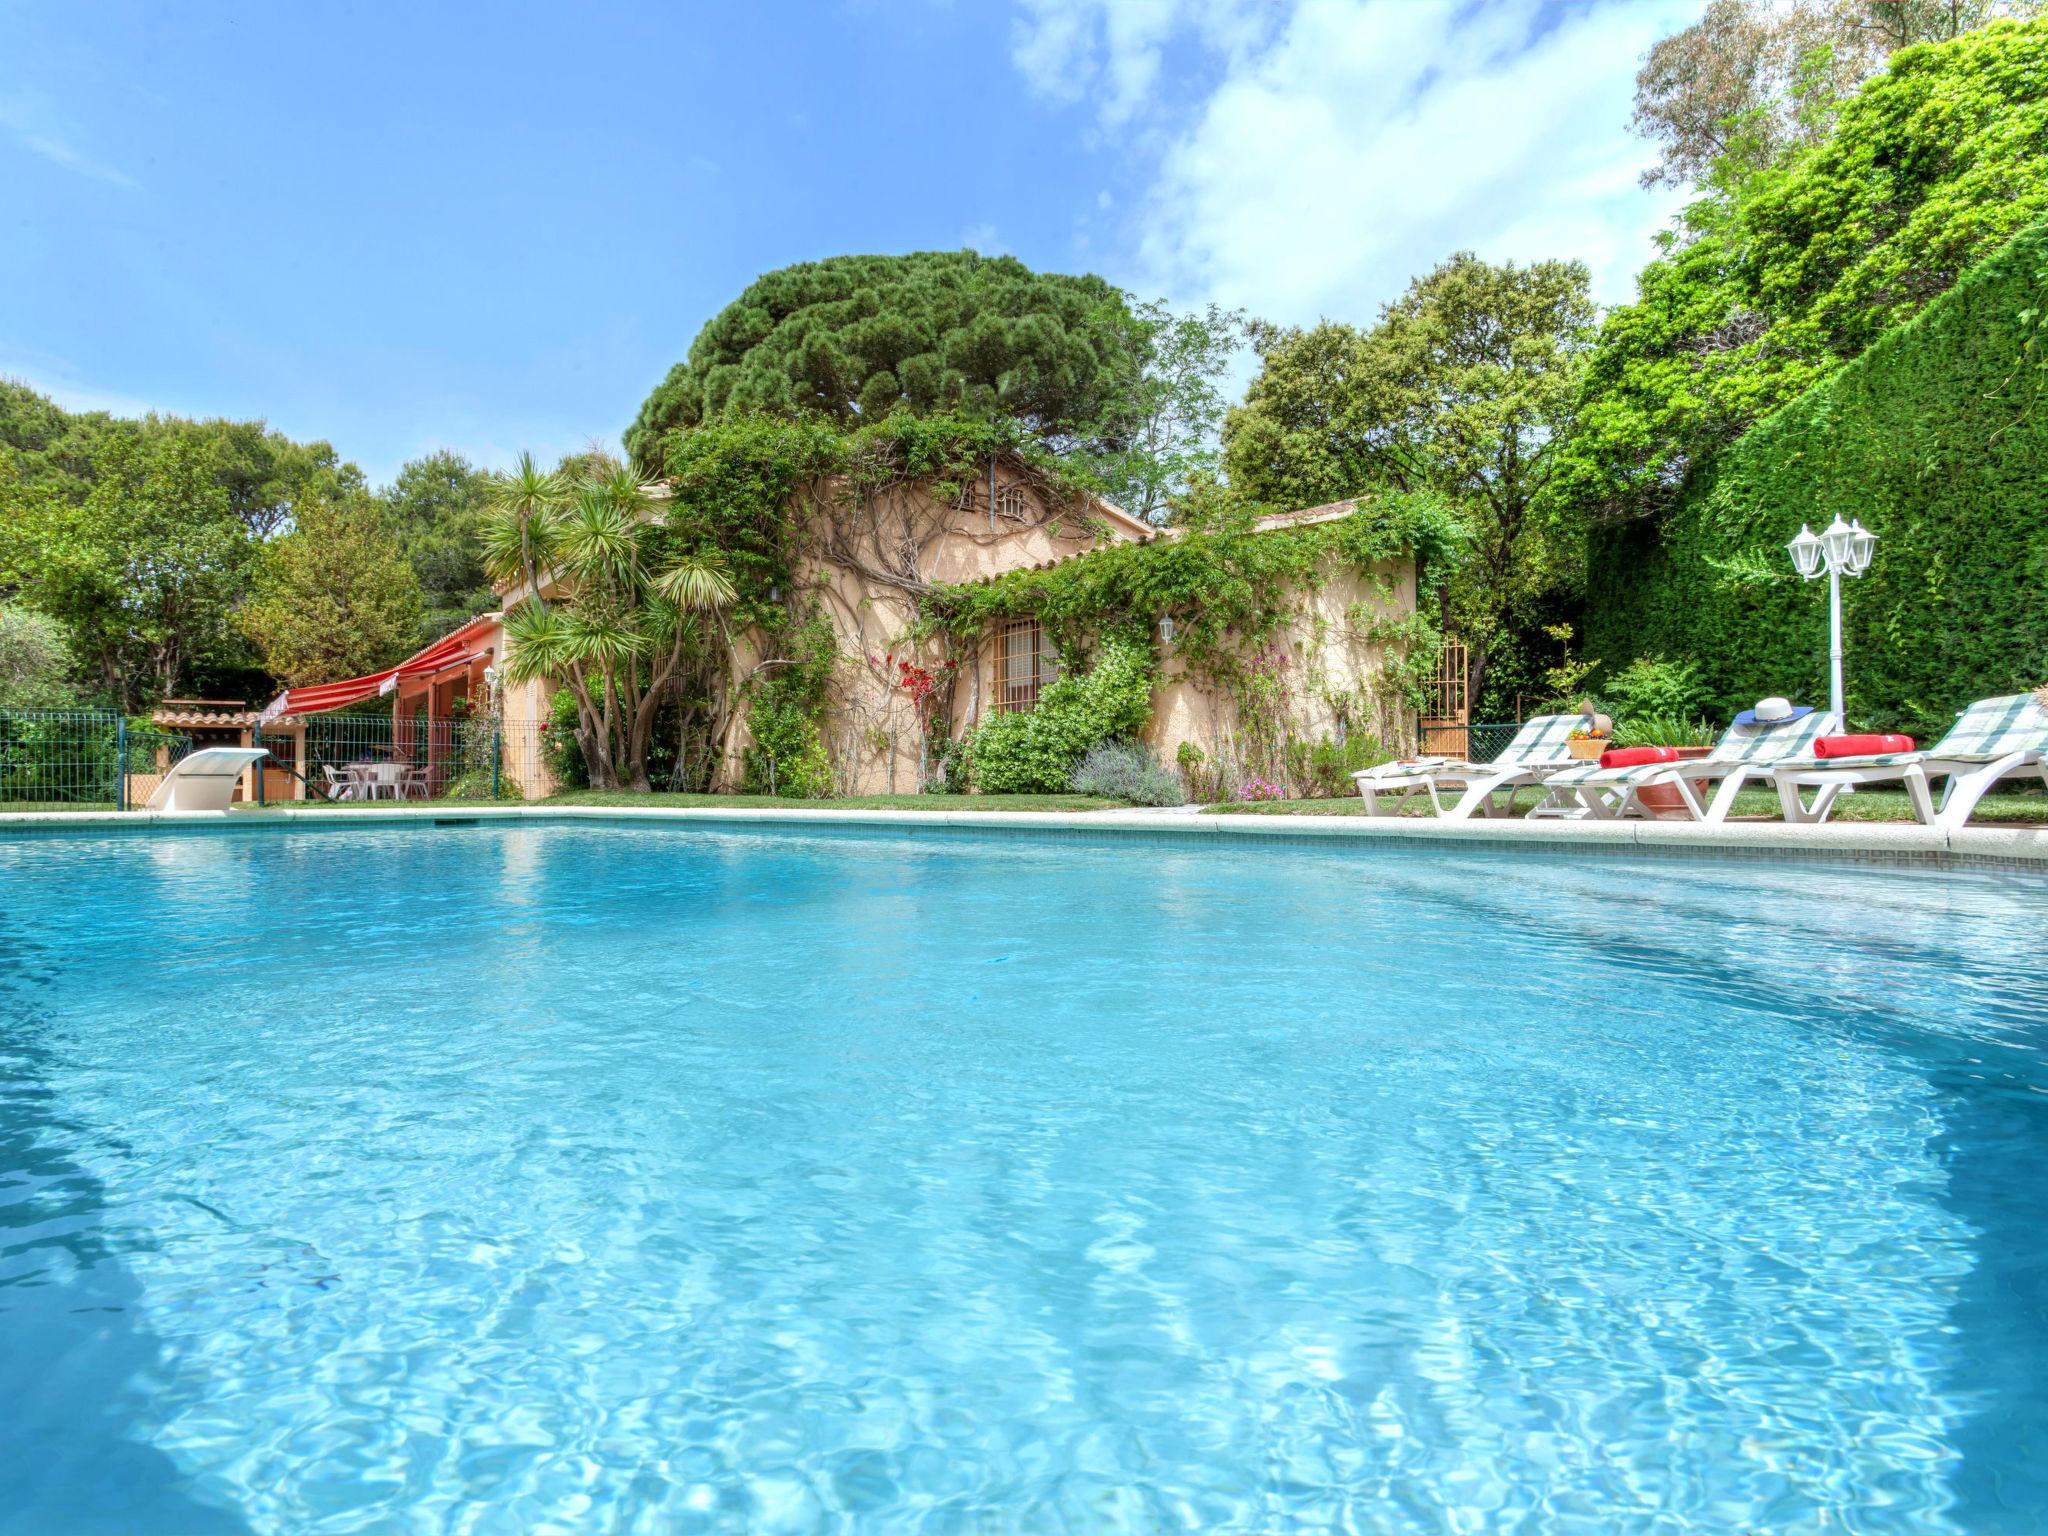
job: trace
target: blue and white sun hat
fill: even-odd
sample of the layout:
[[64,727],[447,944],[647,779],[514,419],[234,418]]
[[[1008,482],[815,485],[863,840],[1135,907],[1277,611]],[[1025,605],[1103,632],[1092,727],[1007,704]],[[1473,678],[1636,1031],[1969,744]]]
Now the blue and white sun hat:
[[1743,711],[1735,716],[1733,724],[1739,726],[1784,724],[1812,713],[1812,706],[1794,706],[1784,697],[1770,697],[1761,700],[1752,709]]

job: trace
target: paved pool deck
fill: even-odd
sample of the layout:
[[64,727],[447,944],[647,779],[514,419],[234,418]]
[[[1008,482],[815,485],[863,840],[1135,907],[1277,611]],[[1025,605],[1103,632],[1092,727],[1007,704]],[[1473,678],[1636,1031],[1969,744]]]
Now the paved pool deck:
[[2048,869],[2048,826],[1972,826],[1950,831],[1915,824],[1855,823],[1798,826],[1777,822],[1736,822],[1715,826],[1663,821],[1582,821],[1259,815],[1207,815],[1154,811],[1041,812],[537,806],[449,807],[396,806],[374,809],[300,807],[187,815],[140,812],[0,813],[0,832],[120,828],[140,832],[216,827],[253,830],[267,826],[471,825],[492,822],[603,822],[970,832],[983,835],[1007,832],[1094,839],[1242,840],[1383,846],[1526,848],[1603,854],[1745,856],[1839,862]]

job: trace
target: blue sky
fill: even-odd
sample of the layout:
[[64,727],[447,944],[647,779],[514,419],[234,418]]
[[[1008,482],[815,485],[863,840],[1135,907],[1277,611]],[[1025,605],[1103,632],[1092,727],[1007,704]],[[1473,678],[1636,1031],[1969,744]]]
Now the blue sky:
[[447,446],[495,467],[525,446],[549,455],[616,436],[702,323],[761,270],[840,252],[977,246],[1191,304],[1213,298],[1280,321],[1367,320],[1413,276],[1462,246],[1494,258],[1585,257],[1603,299],[1622,300],[1673,200],[1635,185],[1649,152],[1625,128],[1634,67],[1649,42],[1695,15],[1697,1],[1413,0],[820,0],[813,4],[193,4],[0,2],[0,180],[11,233],[0,249],[0,369],[74,406],[263,418],[297,438],[325,438],[382,482],[408,457]]

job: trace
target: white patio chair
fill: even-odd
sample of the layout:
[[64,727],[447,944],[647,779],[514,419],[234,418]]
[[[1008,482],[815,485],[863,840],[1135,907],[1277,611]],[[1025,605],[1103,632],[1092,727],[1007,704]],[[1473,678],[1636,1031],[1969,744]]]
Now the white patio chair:
[[[1937,744],[1925,750],[1857,758],[1806,760],[1779,765],[1772,774],[1787,822],[1824,823],[1845,786],[1902,781],[1918,821],[1950,831],[1963,826],[1985,793],[1999,780],[2013,774],[2033,772],[2048,783],[2048,711],[2029,694],[2020,694],[1982,700],[1970,705]],[[1933,798],[1931,780],[1946,779],[1938,805]],[[1801,789],[1815,790],[1811,803],[1801,799]]]
[[[1573,732],[1590,723],[1585,714],[1560,714],[1536,717],[1524,723],[1498,757],[1487,763],[1424,758],[1383,764],[1352,774],[1370,815],[1397,814],[1402,803],[1413,793],[1426,793],[1438,818],[1455,819],[1494,814],[1493,796],[1503,792],[1508,796],[1502,811],[1511,810],[1515,789],[1543,782],[1550,775],[1574,763],[1568,743]],[[1440,792],[1453,786],[1462,788],[1457,800],[1446,808]],[[1381,809],[1381,797],[1390,797],[1387,810]]]

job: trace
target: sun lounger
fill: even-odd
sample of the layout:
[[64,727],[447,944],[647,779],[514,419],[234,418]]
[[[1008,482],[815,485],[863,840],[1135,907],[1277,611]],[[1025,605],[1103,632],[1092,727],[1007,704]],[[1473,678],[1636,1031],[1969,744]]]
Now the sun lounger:
[[[1568,744],[1572,733],[1588,724],[1588,717],[1577,713],[1536,717],[1524,723],[1496,759],[1486,763],[1423,757],[1384,764],[1352,774],[1370,815],[1395,814],[1411,794],[1426,793],[1436,815],[1447,820],[1494,814],[1493,796],[1505,792],[1510,810],[1515,789],[1543,782],[1546,776],[1574,763]],[[1461,793],[1447,808],[1441,792],[1456,787]]]
[[[1839,718],[1828,712],[1809,711],[1789,720],[1737,722],[1705,758],[1630,767],[1603,768],[1596,764],[1576,764],[1545,779],[1545,800],[1535,811],[1605,819],[1652,814],[1641,805],[1639,791],[1651,785],[1670,785],[1678,790],[1690,820],[1719,824],[1726,819],[1741,788],[1752,780],[1767,781],[1778,763],[1809,758],[1814,740],[1840,730]],[[1697,783],[1703,780],[1716,784],[1710,798],[1702,802]]]
[[[1787,822],[1824,823],[1844,787],[1901,781],[1919,822],[1947,829],[1963,826],[1983,795],[1999,780],[2011,774],[2032,772],[2048,781],[2048,712],[2032,695],[2020,694],[1983,700],[1969,706],[1940,741],[1927,750],[1859,758],[1803,760],[1779,765],[1772,773]],[[1939,777],[1946,780],[1938,805],[1933,798],[1931,782]],[[1801,799],[1802,788],[1816,791],[1811,802]]]

